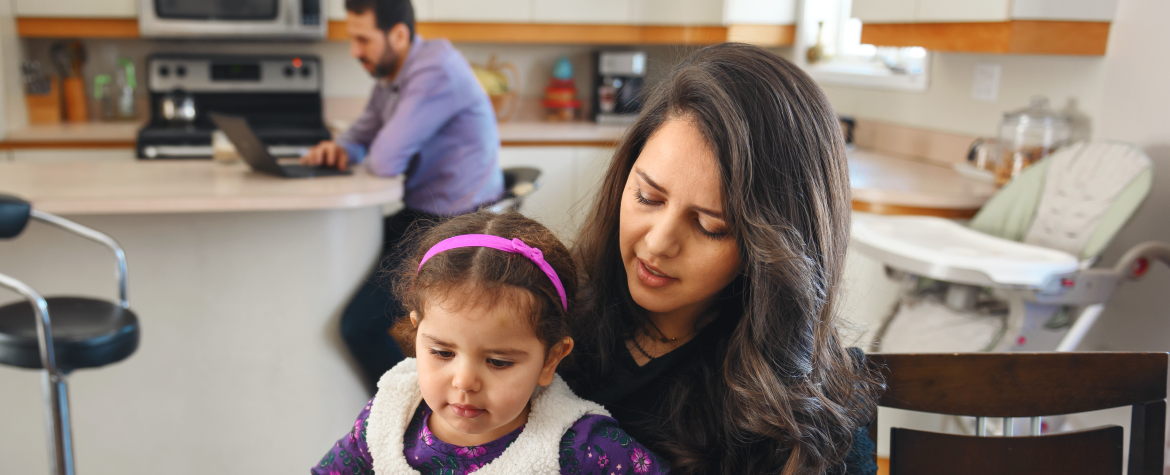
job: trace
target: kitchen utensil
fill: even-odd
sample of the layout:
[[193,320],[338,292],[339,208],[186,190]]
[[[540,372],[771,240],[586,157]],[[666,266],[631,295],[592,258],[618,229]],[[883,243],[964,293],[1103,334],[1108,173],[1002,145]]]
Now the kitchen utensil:
[[85,61],[85,50],[80,41],[74,41],[65,53],[54,45],[54,60],[58,62],[58,67],[61,68],[61,62],[65,59],[64,54],[68,55],[68,76],[63,81],[63,87],[66,119],[70,122],[85,122],[89,120],[86,90],[81,71],[82,66]]
[[1061,147],[1069,143],[1071,132],[1071,118],[1066,114],[1049,109],[1049,100],[1043,96],[1034,96],[1028,107],[1005,113],[999,135],[999,153],[995,168],[997,184],[1003,185],[1016,176],[1027,167]]
[[499,122],[506,122],[519,110],[519,81],[520,75],[518,69],[513,64],[505,62],[496,63],[496,55],[492,55],[486,65],[471,65],[478,81],[490,98]]

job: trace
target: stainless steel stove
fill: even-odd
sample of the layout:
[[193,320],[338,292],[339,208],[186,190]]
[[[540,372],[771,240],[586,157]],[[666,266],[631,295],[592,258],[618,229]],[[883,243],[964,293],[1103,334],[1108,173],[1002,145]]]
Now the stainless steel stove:
[[231,56],[153,55],[147,61],[151,111],[151,120],[138,133],[137,152],[139,159],[164,159],[211,158],[214,127],[207,113],[214,112],[244,116],[272,154],[278,157],[299,157],[305,149],[331,137],[323,121],[321,61],[315,56]]

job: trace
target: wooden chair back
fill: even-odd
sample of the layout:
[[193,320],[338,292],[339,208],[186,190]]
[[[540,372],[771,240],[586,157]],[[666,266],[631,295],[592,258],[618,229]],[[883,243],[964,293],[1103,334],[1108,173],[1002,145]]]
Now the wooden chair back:
[[[866,362],[885,376],[886,387],[878,406],[922,412],[964,416],[1026,418],[1067,414],[1128,406],[1132,407],[1128,473],[1132,475],[1163,474],[1168,353],[1096,353],[869,354]],[[1109,426],[1085,431],[1030,436],[986,437],[945,434],[897,428],[891,430],[890,475],[942,474],[962,475],[1059,473],[1066,474],[1122,474],[1122,427]],[[877,441],[877,418],[870,425],[870,437]]]

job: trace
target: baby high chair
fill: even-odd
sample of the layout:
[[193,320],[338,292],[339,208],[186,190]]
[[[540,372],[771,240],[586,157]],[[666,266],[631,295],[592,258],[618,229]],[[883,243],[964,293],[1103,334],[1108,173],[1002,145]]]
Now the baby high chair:
[[1096,259],[1150,191],[1153,173],[1149,157],[1131,145],[1107,142],[1083,142],[1066,147],[1036,163],[996,193],[966,226],[942,218],[859,215],[853,221],[852,238],[857,250],[885,264],[887,276],[902,283],[898,301],[878,329],[871,350],[885,352],[1056,351],[1074,351],[1100,314],[1116,287],[1124,281],[1144,277],[1152,259],[1170,264],[1170,245],[1151,241],[1131,248],[1113,268],[1090,268]]

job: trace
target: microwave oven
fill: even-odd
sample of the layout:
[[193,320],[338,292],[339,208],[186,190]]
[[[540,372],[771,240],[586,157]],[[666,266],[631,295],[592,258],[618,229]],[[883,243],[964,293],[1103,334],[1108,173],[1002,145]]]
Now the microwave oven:
[[327,0],[140,0],[139,19],[140,34],[144,37],[163,38],[218,38],[301,39],[308,40],[323,39],[326,35],[328,19],[325,7]]

